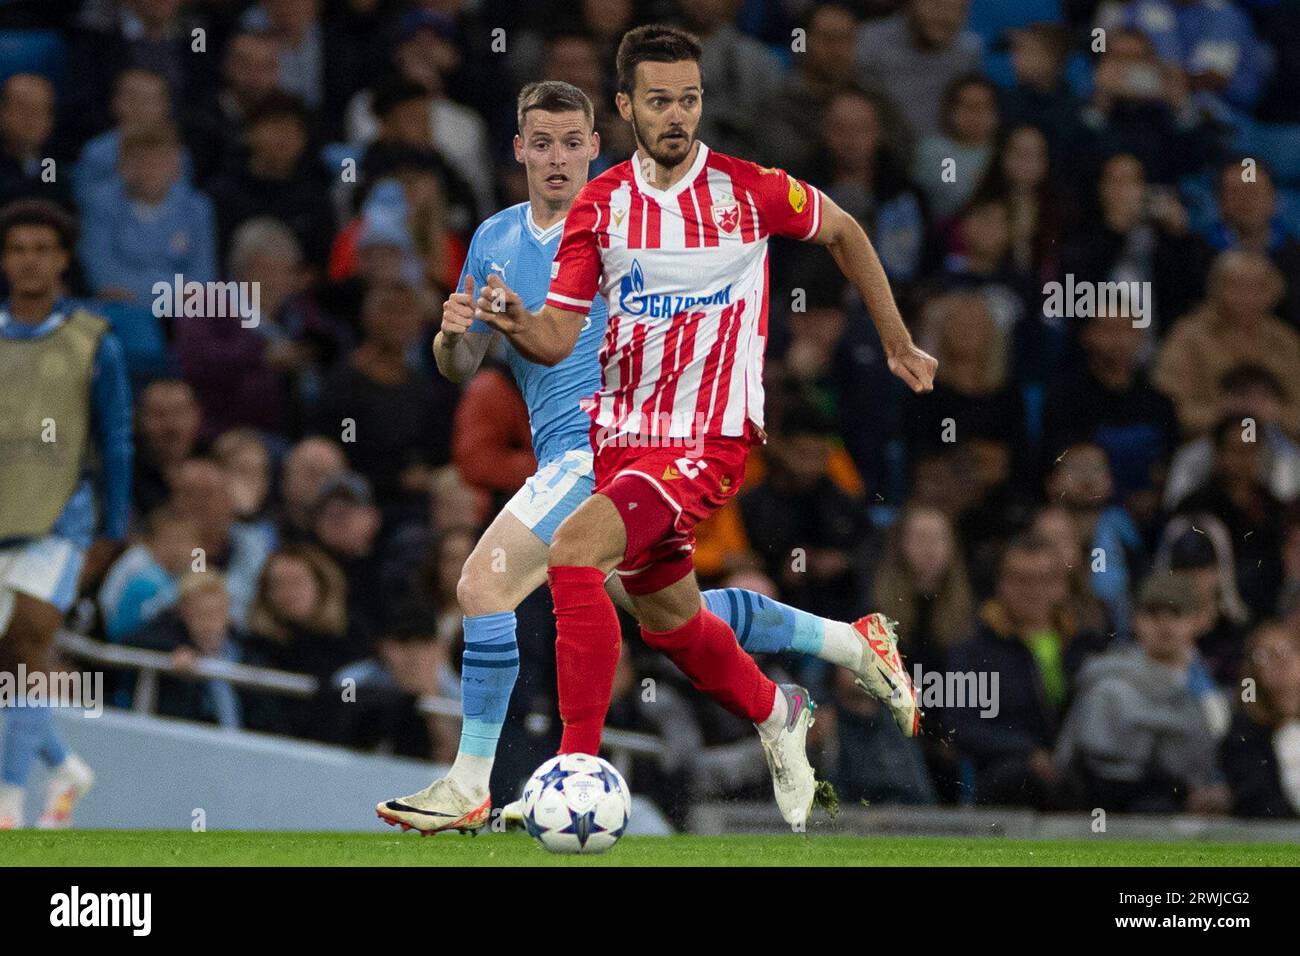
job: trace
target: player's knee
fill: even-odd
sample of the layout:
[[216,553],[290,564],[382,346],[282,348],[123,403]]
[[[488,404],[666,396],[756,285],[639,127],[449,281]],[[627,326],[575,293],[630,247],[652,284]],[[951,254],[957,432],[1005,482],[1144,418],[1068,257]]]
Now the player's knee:
[[466,568],[462,572],[456,587],[457,600],[463,614],[470,617],[514,609],[507,605],[508,600],[500,586],[495,582],[481,574],[477,574]]

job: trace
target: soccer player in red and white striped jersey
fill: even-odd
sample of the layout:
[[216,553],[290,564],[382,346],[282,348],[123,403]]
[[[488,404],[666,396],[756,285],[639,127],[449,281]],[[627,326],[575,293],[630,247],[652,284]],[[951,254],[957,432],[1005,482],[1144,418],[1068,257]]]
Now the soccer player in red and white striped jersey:
[[[619,45],[617,106],[636,134],[637,154],[593,180],[579,192],[567,217],[545,306],[534,314],[494,275],[482,290],[478,304],[482,319],[501,331],[530,360],[553,365],[571,352],[596,292],[608,300],[609,321],[601,355],[602,385],[589,401],[597,491],[559,527],[551,544],[548,573],[557,619],[557,663],[564,752],[597,753],[620,644],[616,612],[603,587],[606,574],[616,569],[635,608],[646,643],[665,652],[699,689],[759,726],[782,811],[792,824],[805,820],[814,795],[812,774],[803,746],[812,705],[804,688],[773,685],[739,647],[729,627],[703,607],[692,564],[693,527],[737,493],[749,445],[764,440],[762,370],[768,318],[767,237],[779,234],[824,245],[860,292],[878,329],[890,369],[916,391],[930,390],[937,362],[914,345],[894,302],[883,268],[861,226],[817,190],[785,173],[712,151],[695,137],[704,98],[698,45],[690,35],[667,26],[632,29]],[[862,635],[880,661],[881,689],[915,710],[914,694],[888,627]]]

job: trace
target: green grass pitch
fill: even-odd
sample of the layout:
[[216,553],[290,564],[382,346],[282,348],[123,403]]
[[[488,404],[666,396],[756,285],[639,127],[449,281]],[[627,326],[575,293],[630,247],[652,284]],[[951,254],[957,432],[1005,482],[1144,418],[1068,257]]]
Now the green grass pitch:
[[994,838],[867,837],[826,835],[628,837],[603,856],[569,857],[551,855],[523,834],[488,833],[477,837],[449,834],[424,839],[412,834],[144,831],[17,831],[0,834],[0,864],[31,866],[464,866],[957,866],[1300,866],[1300,847],[1283,844],[1162,843],[1113,840],[1105,837],[1081,840],[1029,841]]

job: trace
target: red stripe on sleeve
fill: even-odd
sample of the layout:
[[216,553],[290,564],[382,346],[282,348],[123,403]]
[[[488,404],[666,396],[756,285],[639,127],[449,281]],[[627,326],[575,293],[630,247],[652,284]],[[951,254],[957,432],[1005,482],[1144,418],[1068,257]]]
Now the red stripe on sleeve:
[[742,242],[751,242],[755,240],[757,225],[755,219],[752,195],[749,190],[737,190],[737,199],[740,210],[741,234]]

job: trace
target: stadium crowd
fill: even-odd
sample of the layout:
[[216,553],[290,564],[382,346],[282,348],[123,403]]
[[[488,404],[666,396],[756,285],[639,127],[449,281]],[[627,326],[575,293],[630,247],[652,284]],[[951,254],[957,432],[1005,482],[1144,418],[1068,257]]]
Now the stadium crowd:
[[[459,570],[486,521],[534,468],[525,408],[503,363],[491,363],[461,390],[436,374],[428,347],[478,221],[527,194],[511,152],[517,89],[538,77],[569,80],[594,101],[603,147],[593,177],[635,148],[613,106],[612,51],[628,26],[663,19],[689,26],[704,43],[704,143],[804,177],[860,220],[876,245],[917,342],[940,360],[934,393],[913,396],[889,375],[865,312],[822,249],[773,241],[767,444],[752,457],[744,492],[701,529],[698,566],[706,584],[745,587],[847,621],[874,609],[896,618],[927,716],[916,744],[843,673],[811,661],[765,659],[815,689],[815,761],[847,800],[1300,816],[1300,185],[1300,6],[1281,0],[536,0],[92,0],[36,12],[0,4],[0,203],[45,199],[75,214],[81,233],[67,294],[108,319],[126,354],[135,391],[134,529],[124,552],[95,551],[84,585],[97,613],[77,618],[105,640],[168,651],[179,670],[206,656],[310,673],[322,679],[318,697],[296,702],[214,681],[164,680],[159,713],[445,761],[455,752],[457,723],[416,710],[420,694],[459,695]],[[768,779],[750,729],[693,693],[627,629],[609,725],[659,734],[663,756],[637,759],[632,780],[680,824],[698,799],[764,793]],[[554,626],[544,591],[519,611],[522,667],[493,783],[509,790],[555,747]],[[159,309],[155,283],[236,281],[258,290],[260,323],[195,308]]]

